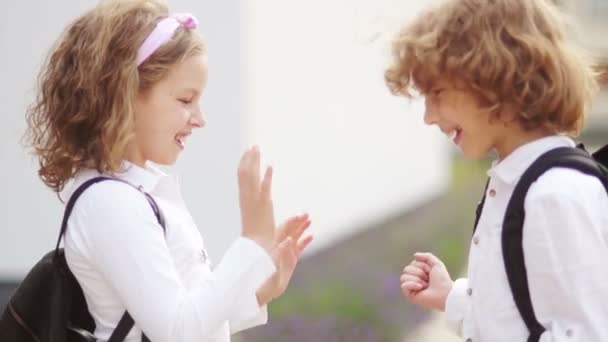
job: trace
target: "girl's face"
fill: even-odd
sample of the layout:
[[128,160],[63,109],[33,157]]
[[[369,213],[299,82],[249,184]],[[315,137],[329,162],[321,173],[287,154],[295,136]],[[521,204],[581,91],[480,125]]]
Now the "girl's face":
[[206,55],[196,55],[185,59],[170,68],[167,76],[157,83],[144,93],[138,95],[135,108],[135,137],[128,154],[127,159],[137,165],[142,166],[148,161],[164,165],[170,165],[175,163],[180,153],[184,150],[188,136],[192,133],[193,129],[203,127],[205,123],[204,115],[200,107],[200,99],[207,82],[207,60]]

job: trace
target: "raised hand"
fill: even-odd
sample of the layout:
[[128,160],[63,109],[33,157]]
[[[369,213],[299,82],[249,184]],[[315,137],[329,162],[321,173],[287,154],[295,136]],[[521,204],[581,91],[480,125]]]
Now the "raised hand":
[[260,178],[260,152],[258,147],[254,146],[244,153],[239,163],[238,172],[239,199],[241,215],[242,229],[242,236],[249,238],[255,241],[268,251],[269,253],[273,251],[275,243],[275,223],[273,205],[271,195],[272,171],[271,167],[266,168],[262,181]]
[[276,246],[272,252],[272,256],[276,266],[277,270],[260,288],[257,292],[258,301],[260,305],[264,305],[284,293],[295,270],[298,261],[301,254],[310,243],[314,237],[310,236],[302,237],[305,230],[309,227],[311,222],[306,214],[290,218],[277,229],[277,233],[275,239]]

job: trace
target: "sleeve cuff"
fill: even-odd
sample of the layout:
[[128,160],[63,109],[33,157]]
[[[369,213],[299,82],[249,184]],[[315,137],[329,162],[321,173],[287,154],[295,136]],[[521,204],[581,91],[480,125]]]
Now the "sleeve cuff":
[[470,304],[470,299],[467,293],[468,289],[468,281],[466,278],[462,278],[455,281],[451,291],[448,295],[446,301],[446,309],[445,311],[447,320],[453,323],[461,323],[464,319],[467,308]]
[[249,259],[254,260],[254,264],[257,269],[256,273],[258,274],[257,281],[259,286],[255,286],[254,293],[260,285],[270,277],[276,271],[276,267],[272,258],[268,252],[256,242],[250,239],[242,237],[239,237],[235,243],[242,251],[242,256],[244,260]]
[[[256,315],[249,319],[238,317],[230,321],[230,329],[231,335],[241,331],[257,326],[263,325],[268,322],[268,316],[267,305],[263,305],[265,306],[259,307]],[[256,306],[257,304],[257,298],[256,300]]]
[[241,293],[252,294],[274,273],[276,269],[273,261],[269,254],[260,246],[252,240],[240,236],[231,246],[225,254],[215,271],[217,278],[225,280],[227,284],[238,284]]
[[214,271],[216,279],[219,281],[218,288],[223,289],[229,321],[231,326],[231,330],[235,329],[242,330],[244,325],[260,315],[261,309],[257,301],[256,292],[262,285],[275,272],[276,268],[272,259],[265,249],[252,240],[247,238],[239,237],[230,247]]

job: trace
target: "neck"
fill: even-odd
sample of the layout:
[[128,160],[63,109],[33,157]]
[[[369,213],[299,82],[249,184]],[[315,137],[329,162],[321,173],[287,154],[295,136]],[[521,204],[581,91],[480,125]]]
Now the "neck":
[[139,149],[134,148],[132,145],[127,148],[127,152],[125,156],[125,160],[129,161],[129,162],[142,168],[145,168],[146,160],[143,156],[143,155],[139,150]]
[[544,128],[540,129],[530,130],[525,130],[523,128],[511,131],[507,135],[502,141],[495,145],[495,149],[498,155],[499,160],[503,160],[519,147],[531,142],[548,136],[555,135],[556,133]]

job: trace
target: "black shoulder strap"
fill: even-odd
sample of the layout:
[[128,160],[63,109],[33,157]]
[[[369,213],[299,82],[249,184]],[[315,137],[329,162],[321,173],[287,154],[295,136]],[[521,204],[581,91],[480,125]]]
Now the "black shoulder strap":
[[[83,192],[91,186],[97,183],[110,180],[123,182],[133,187],[145,195],[150,205],[159,224],[166,234],[166,230],[164,217],[159,207],[153,198],[140,187],[137,187],[126,181],[116,178],[101,176],[87,180],[82,184],[73,192],[68,201],[65,208],[59,235],[55,250],[56,257],[58,254],[60,243],[67,230],[67,225],[69,217],[77,200]],[[125,312],[119,322],[116,328],[107,342],[122,342],[126,337],[134,325],[134,321],[128,312]],[[149,339],[142,333],[142,342],[149,342]]]
[[503,258],[509,283],[516,306],[530,333],[528,342],[534,342],[539,341],[540,337],[545,330],[536,318],[531,301],[525,264],[522,241],[523,237],[523,226],[525,217],[524,206],[524,200],[530,186],[547,170],[554,167],[564,167],[577,170],[586,174],[594,176],[601,180],[608,192],[608,176],[605,169],[599,166],[588,153],[578,148],[563,147],[554,149],[542,155],[526,170],[517,184],[507,206],[505,216],[503,221],[502,240]]
[[601,164],[604,166],[602,167],[608,168],[608,145],[606,145],[601,148],[592,154],[593,158]]
[[485,186],[484,193],[476,208],[475,216],[475,220],[473,228],[473,234],[475,234],[478,225],[483,209],[485,202],[486,196],[490,181],[489,177],[488,179]]
[[116,178],[102,176],[95,177],[86,181],[82,184],[73,192],[68,201],[65,208],[60,231],[56,245],[55,251],[57,252],[59,248],[61,240],[67,231],[67,223],[77,199],[79,198],[84,191],[94,184],[104,181],[112,180],[121,182],[133,187],[145,195],[156,217],[158,222],[166,233],[165,222],[164,217],[160,209],[154,199],[140,187],[137,187],[126,181]]
[[[125,312],[114,331],[107,342],[122,342],[126,337],[134,325],[134,321],[128,312]],[[142,334],[142,342],[150,342],[150,341],[145,334]]]

